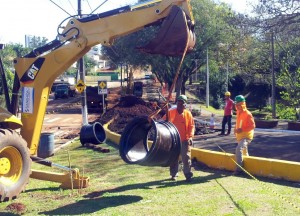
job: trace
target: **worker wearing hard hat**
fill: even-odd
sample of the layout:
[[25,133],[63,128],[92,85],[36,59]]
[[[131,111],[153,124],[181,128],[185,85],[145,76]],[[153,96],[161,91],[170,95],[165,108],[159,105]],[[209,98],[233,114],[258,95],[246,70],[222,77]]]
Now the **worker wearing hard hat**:
[[[220,134],[219,135],[230,135],[232,126],[232,112],[234,105],[234,103],[232,99],[230,98],[231,94],[228,90],[226,93],[225,91],[225,101],[224,114],[222,122],[222,130]],[[227,133],[225,134],[225,129],[227,123]]]
[[235,157],[236,155],[236,161],[238,165],[234,174],[238,175],[242,173],[243,161],[243,155],[249,156],[248,155],[248,146],[253,139],[254,135],[254,131],[255,125],[254,119],[250,111],[247,110],[245,97],[241,95],[239,95],[235,97],[235,106],[237,113],[236,121],[236,125],[234,131],[238,144],[236,148]]
[[[181,158],[183,165],[183,172],[187,182],[191,181],[193,174],[191,170],[191,149],[193,142],[192,138],[194,137],[195,126],[193,117],[190,111],[186,109],[187,97],[184,95],[180,95],[177,99],[177,108],[172,108],[168,110],[168,120],[174,124],[177,129],[180,136],[181,144]],[[170,165],[170,170],[171,180],[175,180],[178,176],[179,164],[179,158]],[[162,118],[166,120],[166,115]]]

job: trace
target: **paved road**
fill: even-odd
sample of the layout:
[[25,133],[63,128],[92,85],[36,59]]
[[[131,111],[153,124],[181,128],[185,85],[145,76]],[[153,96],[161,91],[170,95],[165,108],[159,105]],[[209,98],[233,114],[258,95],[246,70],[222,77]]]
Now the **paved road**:
[[[81,99],[79,94],[74,98],[63,99],[53,100],[49,100],[46,115],[45,115],[42,129],[42,133],[54,133],[54,138],[55,148],[58,148],[70,141],[76,137],[79,136],[80,130],[82,126],[83,119],[81,111]],[[100,113],[88,113],[88,121],[91,122],[95,120],[95,118],[99,117]]]
[[[276,132],[272,132],[256,131],[255,136],[252,142],[249,146],[249,155],[253,156],[269,158],[285,160],[300,162],[300,133],[296,134]],[[194,147],[199,148],[221,152],[224,151],[230,153],[235,153],[236,141],[234,135],[226,136],[218,136],[219,131],[215,133],[204,135],[195,136],[194,143]],[[223,150],[218,147],[219,145]]]
[[[264,129],[256,128],[254,138],[250,145],[248,149],[249,155],[253,156],[269,158],[292,161],[300,162],[300,131],[283,130],[287,128],[287,122],[281,122],[277,128],[271,129]],[[224,151],[230,153],[235,153],[235,149],[237,145],[236,140],[234,135],[232,134],[228,136],[219,136],[221,125],[222,117],[217,115],[216,120],[217,125],[216,127],[216,131],[213,133],[195,136],[194,141],[194,147],[199,148],[221,152]],[[201,117],[195,117],[199,120],[208,122],[209,120],[210,113],[205,110]],[[235,125],[234,118],[233,120],[233,126]]]

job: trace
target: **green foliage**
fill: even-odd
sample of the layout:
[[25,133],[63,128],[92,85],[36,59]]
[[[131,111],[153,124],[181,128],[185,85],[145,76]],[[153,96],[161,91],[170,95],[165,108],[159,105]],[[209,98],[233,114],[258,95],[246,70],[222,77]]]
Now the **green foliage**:
[[77,73],[77,71],[78,71],[76,67],[71,67],[67,69],[65,73],[67,76],[71,76],[76,77]]
[[90,74],[88,73],[94,72],[94,70],[93,72],[94,68],[97,64],[97,62],[92,58],[87,55],[85,55],[84,58],[84,63],[87,76],[88,75]]
[[[17,44],[9,43],[11,44],[7,44],[4,49],[0,51],[0,57],[2,60],[4,71],[6,77],[6,81],[9,93],[10,95],[12,90],[14,81],[14,75],[15,77],[14,70],[13,59],[17,57],[20,57],[28,53],[30,49],[26,48],[24,48],[21,44]],[[3,91],[2,86],[2,77],[0,77],[0,89],[1,93]]]
[[[283,110],[283,115],[288,117],[288,119],[292,119],[296,119],[297,118],[296,111],[297,108],[300,108],[300,67],[297,68],[293,70],[288,63],[288,59],[293,57],[288,56],[285,58],[283,58],[282,69],[277,79],[277,84],[282,87],[286,90],[280,92],[282,100],[284,100],[286,106],[286,110]],[[295,116],[292,118],[292,114],[293,115]]]
[[296,111],[293,107],[289,107],[283,104],[277,104],[276,107],[277,117],[278,115],[279,119],[296,120]]
[[[212,62],[217,56],[213,55],[217,44],[223,41],[235,41],[232,33],[236,30],[233,27],[229,25],[229,17],[234,16],[226,5],[218,5],[211,0],[200,0],[191,2],[196,25],[195,28],[196,42],[196,46],[193,51],[186,56],[180,70],[179,78],[182,82],[177,83],[182,86],[178,89],[185,90],[184,85],[191,75],[195,74],[197,70],[198,70],[206,65],[206,51],[209,50],[209,55]],[[158,27],[150,27],[124,37],[117,39],[112,47],[102,47],[103,54],[109,56],[110,59],[117,64],[129,64],[133,66],[138,66],[142,67],[146,65],[151,65],[152,71],[157,77],[160,82],[167,82],[170,87],[179,66],[180,57],[168,57],[157,55],[152,55],[141,53],[134,48],[145,45],[155,36],[158,31]],[[219,77],[219,64],[213,69],[211,69],[211,74],[217,74],[214,76]],[[224,76],[219,83],[224,84],[225,81]],[[228,59],[228,54],[223,56]],[[227,30],[231,33],[224,32],[224,30]],[[195,59],[197,59],[197,66],[196,63]]]
[[32,36],[34,37],[30,37],[29,40],[28,47],[32,49],[40,47],[46,44],[48,40],[47,38],[38,36]]

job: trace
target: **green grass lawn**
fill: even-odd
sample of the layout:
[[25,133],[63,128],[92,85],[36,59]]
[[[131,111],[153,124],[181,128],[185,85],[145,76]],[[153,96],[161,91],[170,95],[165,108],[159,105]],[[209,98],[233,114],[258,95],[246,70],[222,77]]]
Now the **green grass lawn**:
[[[0,215],[11,215],[4,210],[10,203],[23,203],[26,207],[25,215],[145,215],[257,215],[261,216],[268,215],[300,215],[300,184],[296,183],[266,179],[254,180],[250,178],[231,176],[230,172],[208,169],[204,167],[194,167],[194,180],[190,183],[186,183],[182,172],[176,182],[168,180],[169,172],[167,167],[148,167],[137,165],[127,165],[119,156],[118,149],[110,145],[103,144],[103,147],[109,147],[111,153],[101,153],[82,147],[78,140],[72,144],[67,150],[62,150],[49,160],[68,167],[68,155],[70,155],[72,166],[84,171],[84,175],[90,177],[90,187],[80,190],[61,190],[58,183],[49,182],[32,179],[26,189],[17,199],[7,202],[0,203]],[[54,169],[35,164],[32,168],[54,171]]]

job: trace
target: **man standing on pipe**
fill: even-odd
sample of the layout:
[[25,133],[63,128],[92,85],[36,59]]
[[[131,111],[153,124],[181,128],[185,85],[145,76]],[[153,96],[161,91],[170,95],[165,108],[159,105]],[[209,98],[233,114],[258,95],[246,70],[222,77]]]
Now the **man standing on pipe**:
[[[194,135],[195,127],[193,117],[190,111],[186,109],[187,99],[186,95],[180,95],[177,99],[177,108],[172,108],[167,111],[167,116],[166,114],[163,118],[165,121],[166,119],[175,125],[179,133],[181,142],[181,159],[183,163],[183,171],[187,182],[191,181],[193,174],[191,170],[191,148],[193,143],[192,139]],[[173,162],[170,166],[170,170],[171,180],[175,180],[178,176],[179,162],[179,158]]]

